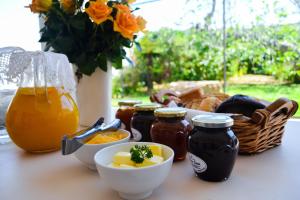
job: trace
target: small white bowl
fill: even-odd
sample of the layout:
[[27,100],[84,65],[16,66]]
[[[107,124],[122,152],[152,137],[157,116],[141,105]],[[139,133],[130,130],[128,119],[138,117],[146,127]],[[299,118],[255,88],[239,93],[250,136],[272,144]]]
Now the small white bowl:
[[97,152],[102,149],[109,146],[116,144],[128,142],[130,138],[130,132],[127,131],[122,129],[117,130],[127,135],[126,137],[120,140],[113,142],[106,143],[102,144],[85,144],[76,151],[74,153],[75,157],[79,160],[89,168],[93,170],[96,170],[96,166],[94,161],[94,157]]
[[158,143],[142,142],[128,142],[130,143],[119,144],[104,148],[96,153],[95,157],[95,161],[97,168],[99,174],[103,182],[119,193],[120,197],[126,199],[135,200],[142,199],[146,198],[152,194],[153,190],[159,186],[165,180],[169,173],[173,162],[174,155],[174,151],[169,147],[165,145],[158,144],[162,146],[163,156],[165,160],[159,164],[147,167],[130,169],[108,167],[111,162],[116,152],[123,151],[129,152],[131,147],[137,144],[140,145],[145,145],[156,144]]

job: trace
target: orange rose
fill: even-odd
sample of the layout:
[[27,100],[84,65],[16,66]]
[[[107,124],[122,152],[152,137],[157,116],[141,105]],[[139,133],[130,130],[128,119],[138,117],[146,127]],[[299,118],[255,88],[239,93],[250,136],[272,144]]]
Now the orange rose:
[[138,16],[136,19],[139,29],[139,31],[145,31],[146,23],[148,22],[143,18],[144,17]]
[[131,13],[129,12],[131,12],[128,6],[121,4],[117,4],[114,6],[118,11],[125,12]]
[[35,13],[39,13],[46,12],[49,10],[52,5],[52,0],[32,0],[32,5],[31,3],[28,7],[30,8],[31,12]]
[[60,3],[62,7],[65,12],[70,14],[74,13],[76,8],[76,4],[75,0],[60,0]]
[[139,31],[139,27],[136,20],[135,16],[130,13],[126,12],[118,12],[116,16],[116,18],[114,22],[114,31],[120,32],[120,34],[125,38],[129,38],[127,39],[133,40],[133,34]]
[[111,8],[104,3],[107,1],[102,0],[98,0],[96,1],[89,1],[90,4],[88,8],[85,9],[85,11],[89,16],[96,24],[100,24],[108,19],[112,19],[112,17],[110,15],[112,11],[112,8]]

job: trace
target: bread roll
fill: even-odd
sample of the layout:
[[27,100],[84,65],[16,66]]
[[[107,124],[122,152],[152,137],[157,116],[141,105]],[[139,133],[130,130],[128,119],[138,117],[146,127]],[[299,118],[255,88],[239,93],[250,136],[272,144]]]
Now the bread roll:
[[201,99],[201,98],[203,94],[202,90],[198,88],[195,88],[191,89],[182,93],[178,96],[181,100],[183,104],[185,104],[192,101],[196,99]]
[[208,97],[202,100],[199,107],[199,110],[210,112],[215,112],[216,108],[223,102],[216,97],[212,96],[213,97]]

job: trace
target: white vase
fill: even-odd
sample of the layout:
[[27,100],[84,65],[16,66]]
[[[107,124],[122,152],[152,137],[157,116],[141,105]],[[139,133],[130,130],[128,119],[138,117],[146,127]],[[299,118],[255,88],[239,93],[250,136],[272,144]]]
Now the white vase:
[[94,73],[91,74],[91,76],[83,75],[77,84],[77,90],[76,94],[77,104],[79,109],[80,119],[79,121],[81,126],[90,126],[94,124],[100,117],[104,117],[106,123],[110,122],[112,118],[112,107],[111,103],[112,97],[112,69],[111,64],[109,61],[107,65],[107,73],[101,69],[97,67]]

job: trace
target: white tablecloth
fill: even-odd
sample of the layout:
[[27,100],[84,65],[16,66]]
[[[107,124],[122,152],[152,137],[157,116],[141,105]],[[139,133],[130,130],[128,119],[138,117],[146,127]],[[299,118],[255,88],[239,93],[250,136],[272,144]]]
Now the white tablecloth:
[[[282,145],[258,155],[250,156],[239,156],[237,160],[230,178],[224,182],[214,183],[202,181],[195,176],[188,160],[182,162],[174,163],[170,174],[165,182],[158,188],[157,188],[149,199],[158,200],[255,200],[300,200],[300,194],[300,121],[292,120],[288,122]],[[97,173],[88,169],[84,166],[73,156],[63,156],[58,152],[43,154],[32,155],[24,152],[12,144],[0,145],[0,200],[110,200],[119,199],[118,194],[106,186]]]

